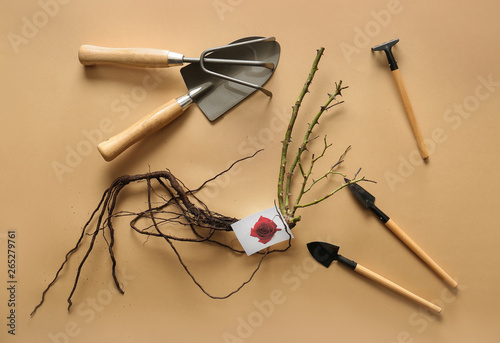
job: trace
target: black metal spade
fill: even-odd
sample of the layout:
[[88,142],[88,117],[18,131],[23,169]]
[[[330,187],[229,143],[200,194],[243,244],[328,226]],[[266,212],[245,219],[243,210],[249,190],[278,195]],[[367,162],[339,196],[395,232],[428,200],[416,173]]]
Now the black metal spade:
[[307,243],[307,247],[313,258],[324,266],[329,267],[334,260],[338,261],[344,264],[358,273],[407,298],[437,313],[441,313],[442,309],[438,306],[427,300],[411,292],[406,289],[359,264],[338,254],[340,248],[337,246],[329,243],[316,241],[314,242]]
[[316,261],[320,263],[324,266],[328,268],[333,261],[338,261],[343,263],[348,266],[352,269],[356,269],[356,262],[347,259],[338,253],[339,247],[335,245],[324,242],[311,242],[307,244],[307,246],[309,251]]
[[390,218],[375,205],[375,197],[363,188],[357,183],[350,183],[350,179],[344,178],[344,182],[345,181],[349,189],[358,200],[367,208],[368,208],[377,215],[378,218],[385,224]]
[[358,200],[367,208],[374,212],[381,221],[403,242],[419,257],[438,275],[449,285],[455,289],[459,284],[450,276],[421,248],[391,219],[375,205],[375,197],[358,184],[356,183],[350,183],[350,179],[344,178],[345,181],[349,189]]

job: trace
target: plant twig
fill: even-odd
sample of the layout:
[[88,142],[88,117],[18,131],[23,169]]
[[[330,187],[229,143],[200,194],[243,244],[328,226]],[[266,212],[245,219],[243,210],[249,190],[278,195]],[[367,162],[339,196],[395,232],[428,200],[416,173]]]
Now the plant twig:
[[[300,204],[295,206],[295,209],[308,207],[319,203],[327,199],[336,193],[350,184],[356,183],[362,181],[366,179],[363,177],[353,180],[352,180],[348,183],[344,183],[340,186],[331,192],[322,197],[311,202],[306,204]],[[344,174],[338,173],[340,175],[345,176]]]
[[318,68],[318,64],[324,52],[324,48],[322,46],[317,52],[316,57],[312,65],[310,72],[295,104],[293,107],[291,117],[286,131],[284,140],[282,142],[282,150],[280,162],[280,168],[278,182],[278,207],[287,220],[287,214],[289,209],[290,197],[288,193],[289,189],[285,183],[285,179],[288,147],[291,142],[291,134],[297,118],[300,107],[305,96],[309,91],[309,87]]
[[[291,138],[295,122],[298,116],[300,107],[318,68],[319,62],[324,52],[324,48],[317,49],[317,54],[305,83],[293,109],[289,125],[285,133],[285,138],[282,142],[282,150],[280,164],[280,171],[278,179],[278,201],[280,210],[284,216],[288,224],[292,227],[300,220],[300,216],[296,216],[296,210],[302,208],[314,205],[330,197],[346,186],[343,185],[314,201],[304,204],[301,203],[303,196],[307,193],[322,180],[326,179],[330,175],[337,175],[346,176],[334,169],[343,162],[344,158],[350,147],[348,147],[335,164],[318,178],[309,183],[315,165],[318,160],[324,157],[327,149],[331,147],[325,136],[323,149],[318,156],[312,155],[308,168],[304,168],[304,164],[302,160],[304,151],[308,151],[308,144],[315,138],[311,138],[312,133],[324,113],[333,107],[344,102],[338,101],[337,97],[342,95],[342,91],[348,87],[342,85],[342,81],[336,82],[334,92],[328,95],[326,102],[322,105],[308,126],[300,145],[297,150],[287,171],[288,149],[292,142]],[[297,167],[302,178],[299,189],[294,202],[292,199],[291,189],[297,174]],[[361,179],[356,179],[351,182],[356,182],[361,181]]]

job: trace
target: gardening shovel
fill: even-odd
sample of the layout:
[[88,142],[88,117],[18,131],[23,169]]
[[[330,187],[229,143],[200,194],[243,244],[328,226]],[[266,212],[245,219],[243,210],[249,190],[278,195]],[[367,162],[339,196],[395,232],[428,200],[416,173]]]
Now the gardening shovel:
[[352,260],[346,258],[338,253],[340,247],[324,242],[311,242],[306,244],[309,251],[316,261],[328,268],[333,261],[335,260],[344,264],[351,269],[362,275],[411,300],[439,314],[443,309],[433,303],[415,294],[393,282],[378,274]]
[[242,65],[230,63],[217,63],[211,64],[207,61],[199,63],[193,63],[182,68],[181,74],[189,93],[172,100],[158,108],[124,131],[99,144],[98,150],[106,161],[111,161],[128,148],[142,139],[170,123],[184,112],[192,103],[196,103],[200,109],[210,121],[214,121],[257,90],[267,93],[262,87],[272,75],[278,63],[280,55],[280,45],[272,38],[263,40],[258,37],[247,37],[220,48],[214,48],[205,55],[210,59],[232,59],[264,61],[275,66],[271,69],[266,67]]
[[390,218],[375,205],[375,197],[359,185],[354,183],[350,183],[350,180],[344,178],[345,181],[349,189],[358,200],[367,208],[374,212],[381,221],[424,262],[439,276],[450,286],[454,288],[458,287],[458,283],[450,276],[416,243],[412,239]]

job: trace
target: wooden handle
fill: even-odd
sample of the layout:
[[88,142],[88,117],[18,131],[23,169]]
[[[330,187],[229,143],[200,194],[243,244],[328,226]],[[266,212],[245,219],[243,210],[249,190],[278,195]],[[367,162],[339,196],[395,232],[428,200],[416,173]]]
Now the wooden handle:
[[391,219],[384,224],[402,241],[418,256],[437,274],[448,284],[455,289],[459,284],[450,276],[433,260],[422,249]]
[[392,71],[398,89],[403,102],[404,107],[408,117],[414,136],[415,136],[420,153],[423,159],[428,159],[429,155],[415,117],[409,98],[400,73],[399,69],[397,69]]
[[359,264],[358,263],[354,270],[360,274],[378,283],[399,294],[404,296],[413,301],[437,313],[441,313],[442,309],[438,306],[427,300],[413,293],[391,281],[368,269]]
[[111,161],[128,148],[135,143],[165,126],[175,119],[185,111],[175,99],[173,100],[158,108],[127,129],[122,132],[99,144],[98,149],[101,154],[106,161]]
[[82,64],[87,66],[94,65],[110,64],[122,66],[148,68],[163,67],[168,67],[183,64],[181,63],[169,64],[169,51],[167,50],[142,48],[111,48],[88,45],[82,45],[79,50],[79,59]]

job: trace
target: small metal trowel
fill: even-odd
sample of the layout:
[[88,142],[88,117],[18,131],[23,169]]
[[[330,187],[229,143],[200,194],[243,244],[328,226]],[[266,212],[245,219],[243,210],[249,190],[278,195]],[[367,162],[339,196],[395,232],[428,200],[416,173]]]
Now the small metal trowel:
[[[261,91],[270,96],[270,92],[262,87],[269,80],[277,66],[280,55],[280,47],[274,37],[247,37],[221,47],[208,49],[202,53],[199,63],[193,63],[182,68],[181,74],[188,90],[188,93],[177,98],[158,108],[124,131],[99,144],[98,150],[106,161],[111,161],[128,148],[142,139],[165,126],[182,114],[192,103],[196,103],[200,109],[210,121],[214,121],[257,90]],[[257,65],[253,65],[233,63],[220,63],[221,60],[232,61],[236,60],[249,61],[258,61]],[[127,57],[121,56],[121,60]]]
[[388,216],[375,205],[375,197],[357,183],[351,183],[349,179],[345,178],[344,179],[349,189],[358,200],[362,203],[364,207],[369,208],[385,225],[423,261],[439,276],[450,286],[454,288],[458,287],[458,283],[439,266],[433,259]]
[[313,258],[324,266],[328,268],[333,261],[338,261],[360,274],[401,295],[433,311],[440,314],[443,309],[435,304],[413,293],[399,285],[374,272],[354,261],[346,258],[338,253],[340,248],[338,246],[324,242],[311,242],[306,244],[309,251]]

